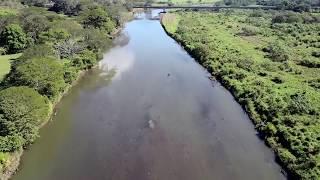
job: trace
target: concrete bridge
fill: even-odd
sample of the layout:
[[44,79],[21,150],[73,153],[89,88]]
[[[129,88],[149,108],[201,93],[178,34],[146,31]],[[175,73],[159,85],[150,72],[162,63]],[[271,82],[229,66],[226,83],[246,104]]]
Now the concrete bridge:
[[136,8],[153,9],[209,9],[213,10],[226,9],[277,9],[277,7],[275,6],[222,6],[198,5],[174,5],[170,6],[166,5],[157,5],[151,6],[153,5],[134,5],[131,7]]

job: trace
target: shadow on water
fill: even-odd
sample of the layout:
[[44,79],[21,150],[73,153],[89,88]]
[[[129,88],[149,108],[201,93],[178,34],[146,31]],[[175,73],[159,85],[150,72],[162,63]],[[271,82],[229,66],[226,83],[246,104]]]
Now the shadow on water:
[[[116,46],[107,52],[97,68],[89,71],[59,104],[57,114],[50,123],[41,130],[41,136],[31,148],[24,154],[19,172],[14,176],[13,180],[68,180],[72,179],[81,180],[93,179],[120,180],[191,180],[234,179],[257,180],[284,179],[279,166],[275,163],[273,154],[256,136],[256,132],[252,124],[240,105],[235,102],[231,94],[218,83],[208,79],[208,73],[187,54],[176,42],[166,35],[158,21],[150,20],[143,13],[138,15],[142,19],[130,21],[124,29],[121,36],[115,40]],[[151,17],[157,16],[157,11],[152,11]]]

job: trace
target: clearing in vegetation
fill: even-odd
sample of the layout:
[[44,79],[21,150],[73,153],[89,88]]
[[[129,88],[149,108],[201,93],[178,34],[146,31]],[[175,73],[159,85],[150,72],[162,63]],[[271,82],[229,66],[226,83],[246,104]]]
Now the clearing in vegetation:
[[10,72],[11,61],[10,63],[10,61],[18,58],[21,54],[14,54],[10,55],[1,55],[0,58],[0,82],[4,77],[4,76]]

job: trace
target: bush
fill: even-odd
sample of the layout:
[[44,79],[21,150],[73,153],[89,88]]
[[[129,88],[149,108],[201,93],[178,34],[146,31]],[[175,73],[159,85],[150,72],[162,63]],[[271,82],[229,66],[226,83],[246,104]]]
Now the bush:
[[269,58],[270,58],[274,61],[279,62],[283,62],[289,60],[289,54],[287,50],[283,44],[279,42],[274,42],[276,43],[270,43],[267,47],[263,49],[264,51],[269,53]]
[[302,17],[296,13],[283,13],[275,15],[272,19],[272,23],[302,23],[303,21]]
[[7,79],[5,80],[7,84],[11,85],[22,86],[28,86],[34,89],[39,92],[39,93],[48,97],[52,100],[64,89],[65,85],[64,81],[64,77],[63,66],[56,60],[48,58],[42,58],[36,58],[28,59],[19,63],[14,66],[9,74]]
[[53,0],[54,4],[54,6],[49,9],[52,11],[54,11],[58,13],[62,12],[63,13],[69,15],[78,15],[81,9],[81,4],[76,0]]
[[48,119],[50,111],[50,104],[47,98],[43,97],[34,90],[30,88],[26,87],[12,87],[4,90],[0,91],[0,125],[1,129],[0,132],[0,147],[2,150],[11,151],[18,148],[22,144],[26,145],[34,141],[38,134],[38,130],[41,124]]
[[23,60],[22,61],[33,58],[37,57],[38,58],[50,57],[54,58],[58,58],[57,54],[54,49],[50,45],[44,44],[38,44],[40,45],[36,45],[29,47],[31,48],[27,48],[19,59]]
[[[12,152],[19,149],[24,146],[25,141],[21,136],[15,135],[13,136],[0,136],[0,152]],[[0,117],[0,121],[2,121],[1,119]]]
[[41,15],[33,14],[23,18],[22,25],[23,27],[25,32],[32,38],[34,42],[38,40],[40,33],[41,33],[48,30],[49,26],[49,23],[46,17],[45,17]]
[[242,28],[242,32],[239,34],[246,36],[254,36],[258,34],[259,34],[259,29],[255,27],[250,26],[246,26]]
[[0,45],[5,47],[8,51],[8,53],[15,53],[20,52],[25,48],[27,43],[27,39],[26,35],[21,27],[17,24],[11,24],[7,26],[6,26],[4,30],[1,32],[0,37]]
[[278,155],[282,163],[287,164],[292,163],[296,161],[296,157],[286,149],[282,148],[279,148],[278,151]]
[[79,55],[74,58],[73,57],[72,64],[73,66],[78,68],[79,69],[89,69],[97,62],[96,55],[95,53],[89,50],[83,50]]
[[4,48],[0,47],[0,55],[5,55],[7,50]]
[[303,59],[305,60],[301,60],[299,63],[299,65],[305,66],[311,68],[320,68],[320,60],[315,60],[307,59]]
[[52,43],[61,42],[61,41],[69,39],[71,36],[71,34],[64,29],[60,28],[57,28],[53,29],[48,30],[50,31],[42,32],[39,36],[40,42],[45,43],[45,42]]
[[309,100],[306,96],[305,93],[296,93],[290,96],[289,108],[289,111],[293,114],[308,114],[313,112],[314,110]]

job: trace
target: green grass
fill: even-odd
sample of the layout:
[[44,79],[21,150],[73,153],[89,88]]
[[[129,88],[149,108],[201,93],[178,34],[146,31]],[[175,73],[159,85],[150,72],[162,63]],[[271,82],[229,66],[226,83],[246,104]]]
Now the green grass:
[[10,154],[5,152],[0,152],[0,170],[7,164],[10,157]]
[[10,61],[19,57],[22,54],[14,54],[10,55],[4,55],[0,56],[0,82],[6,74],[9,73],[10,69]]

